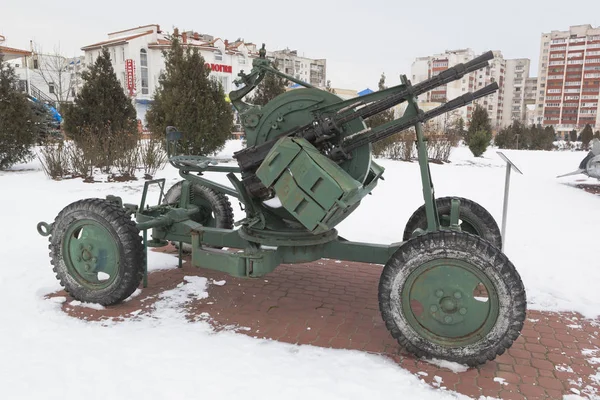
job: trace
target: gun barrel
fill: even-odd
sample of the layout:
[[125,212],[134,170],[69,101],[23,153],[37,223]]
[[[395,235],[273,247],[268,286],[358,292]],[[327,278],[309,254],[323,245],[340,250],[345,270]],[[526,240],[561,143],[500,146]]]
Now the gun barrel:
[[437,87],[454,81],[461,78],[467,74],[488,66],[488,61],[494,58],[493,52],[489,51],[466,63],[458,64],[442,72],[435,76],[414,85],[410,88],[402,91],[390,97],[367,105],[358,111],[336,119],[336,124],[343,124],[358,117],[367,118],[373,116],[405,101],[410,96],[417,96],[427,92]]
[[495,82],[475,92],[467,93],[431,110],[398,123],[390,125],[383,129],[379,130],[376,129],[370,133],[361,134],[349,137],[342,143],[343,152],[335,152],[340,155],[349,153],[355,149],[369,143],[373,143],[379,141],[411,127],[420,122],[424,122],[431,119],[448,112],[462,107],[470,103],[479,98],[484,97],[498,90],[499,85]]

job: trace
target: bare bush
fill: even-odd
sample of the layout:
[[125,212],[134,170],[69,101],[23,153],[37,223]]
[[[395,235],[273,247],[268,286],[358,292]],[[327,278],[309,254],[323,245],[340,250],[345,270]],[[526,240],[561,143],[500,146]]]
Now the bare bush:
[[373,152],[376,157],[388,158],[393,160],[410,161],[414,158],[414,144],[415,136],[414,131],[410,130],[408,131],[396,134],[384,140],[373,145]]
[[435,161],[442,162],[448,162],[449,158],[452,148],[457,146],[459,139],[458,135],[450,134],[435,134],[427,136],[427,142],[428,158]]
[[138,148],[131,148],[125,150],[120,157],[113,161],[114,166],[117,170],[121,180],[125,179],[130,180],[136,179],[135,174],[138,164],[139,157]]
[[162,144],[162,140],[152,137],[147,139],[143,139],[138,142],[139,162],[144,171],[146,178],[151,179],[156,173],[156,172],[164,167],[167,161],[167,155]]
[[87,179],[93,178],[93,169],[96,164],[100,150],[98,140],[92,135],[87,135],[76,142],[71,142],[71,144],[68,148],[67,153],[72,171],[73,175]]
[[42,168],[46,175],[52,179],[59,180],[68,175],[71,174],[71,165],[69,155],[69,145],[61,141],[46,141],[40,148],[38,155]]

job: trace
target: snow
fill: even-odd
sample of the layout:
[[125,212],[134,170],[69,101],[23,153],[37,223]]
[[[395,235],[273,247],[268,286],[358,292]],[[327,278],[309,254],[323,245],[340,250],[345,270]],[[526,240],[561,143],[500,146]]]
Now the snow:
[[[135,317],[124,322],[89,322],[70,317],[60,310],[66,298],[46,300],[44,295],[61,289],[49,265],[47,239],[38,235],[35,228],[39,221],[51,222],[62,208],[76,200],[113,194],[121,196],[126,203],[138,203],[144,181],[85,183],[79,179],[52,181],[44,175],[38,162],[34,161],[0,173],[0,179],[5,195],[0,198],[0,244],[0,313],[2,320],[0,327],[0,398],[53,399],[68,397],[126,399],[143,395],[147,398],[232,398],[236,397],[274,399],[318,398],[337,399],[392,398],[401,393],[404,398],[437,399],[467,398],[449,391],[432,388],[415,376],[384,357],[363,352],[291,345],[268,340],[256,339],[230,331],[214,332],[206,318],[190,323],[182,312],[185,304],[193,298],[206,298],[208,281],[201,277],[187,277],[180,286],[162,293],[149,314],[132,312]],[[599,197],[571,186],[577,183],[598,183],[582,176],[555,179],[557,175],[574,170],[585,155],[581,152],[503,151],[525,174],[512,176],[507,236],[505,251],[523,277],[530,309],[580,312],[590,318],[600,315],[599,260],[595,249],[600,222]],[[356,211],[337,228],[346,239],[378,243],[399,242],[406,220],[422,202],[418,164],[379,160],[386,169],[385,178]],[[504,164],[492,148],[480,159],[474,159],[464,147],[453,150],[451,165],[430,165],[437,196],[458,195],[478,202],[488,209],[501,225]],[[176,256],[149,251],[149,270],[178,268]],[[180,179],[175,168],[168,167],[157,175],[166,178],[168,187]],[[233,140],[216,157],[227,160],[241,146]],[[229,186],[225,173],[205,175]],[[442,363],[457,373],[467,367]],[[235,207],[236,220],[245,214]],[[143,289],[133,295],[145,297]],[[150,193],[157,196],[158,192],[155,186]]]
[[458,373],[467,371],[469,367],[466,365],[461,364],[454,362],[432,358],[434,359],[429,359],[423,360],[429,363],[437,366],[441,368],[445,368],[450,370],[455,373]]
[[507,385],[509,384],[505,382],[505,378],[498,377],[494,377],[493,380],[495,382],[497,382],[501,384],[502,385]]
[[101,310],[105,309],[105,307],[99,304],[93,303],[89,303],[83,302],[76,300],[74,300],[70,302],[69,305],[74,306],[85,307],[97,310]]

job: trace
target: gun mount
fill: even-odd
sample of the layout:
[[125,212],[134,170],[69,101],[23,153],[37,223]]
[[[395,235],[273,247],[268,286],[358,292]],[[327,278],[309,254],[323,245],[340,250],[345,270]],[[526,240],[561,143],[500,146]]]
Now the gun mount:
[[[178,246],[180,267],[184,250],[191,251],[192,266],[219,270],[238,277],[258,277],[269,273],[281,263],[299,263],[328,258],[384,265],[379,285],[379,306],[384,320],[393,337],[411,353],[472,365],[482,364],[504,352],[518,336],[525,320],[526,299],[523,284],[513,264],[502,252],[502,237],[496,221],[486,209],[471,200],[455,197],[435,198],[421,123],[497,90],[495,83],[474,93],[468,93],[425,113],[418,108],[416,96],[486,66],[493,53],[489,52],[468,63],[458,65],[414,86],[402,75],[401,84],[357,99],[345,100],[286,75],[271,66],[263,46],[250,74],[240,73],[239,89],[231,92],[229,98],[240,113],[248,147],[234,154],[238,165],[223,165],[220,159],[193,155],[175,155],[180,134],[175,127],[167,127],[167,147],[170,163],[183,179],[164,193],[165,178],[146,182],[139,204],[124,204],[119,197],[80,200],[65,207],[51,224],[39,222],[38,233],[49,238],[53,268],[68,293],[80,301],[111,305],[125,300],[142,281],[147,284],[146,248],[163,246],[170,241]],[[371,158],[371,144],[414,126],[424,202],[407,221],[401,241],[389,244],[374,244],[349,241],[339,236],[335,226],[354,212],[366,195],[374,191],[385,170]],[[242,99],[256,87],[268,72],[305,86],[280,95],[262,107],[245,103]],[[364,120],[405,101],[408,105],[400,118],[367,130]],[[145,202],[150,185],[160,186],[159,204],[150,206]],[[232,188],[206,178],[205,172],[226,173]],[[235,221],[229,198],[239,199],[246,217]],[[224,252],[223,247],[240,250]]]

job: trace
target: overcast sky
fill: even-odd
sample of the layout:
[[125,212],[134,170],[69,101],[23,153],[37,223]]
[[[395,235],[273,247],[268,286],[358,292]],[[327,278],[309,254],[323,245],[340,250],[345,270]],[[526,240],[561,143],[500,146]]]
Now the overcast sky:
[[2,0],[0,7],[0,34],[7,36],[7,46],[28,49],[30,40],[39,43],[46,52],[59,45],[65,55],[78,55],[82,46],[107,39],[107,33],[148,24],[159,24],[164,31],[172,32],[173,27],[205,33],[233,41],[239,37],[255,43],[266,43],[267,49],[274,50],[289,47],[308,57],[327,59],[327,76],[335,87],[361,90],[366,87],[376,88],[381,72],[386,73],[388,85],[399,83],[399,74],[410,75],[411,62],[417,57],[438,53],[448,49],[470,48],[479,53],[489,50],[501,50],[505,58],[530,58],[532,62],[531,75],[536,77],[541,33],[553,30],[566,30],[572,25],[590,24],[595,27],[600,26],[600,0],[494,0],[455,0],[402,1],[398,0],[301,0],[297,1],[257,0],[200,1],[110,0],[88,2],[84,0],[41,1],[37,0]]

